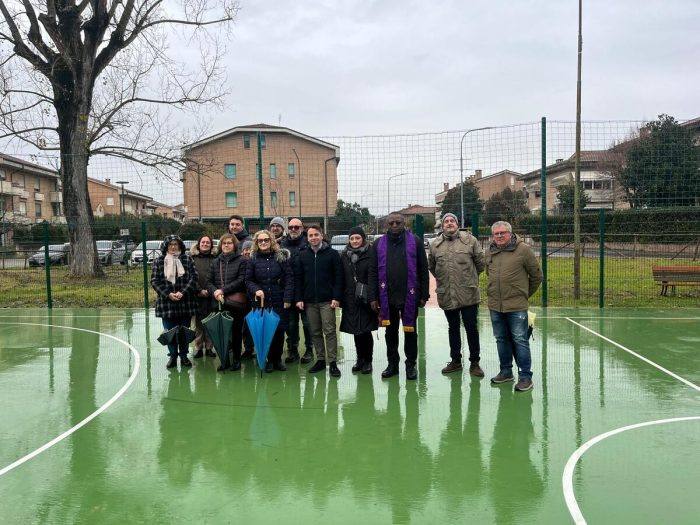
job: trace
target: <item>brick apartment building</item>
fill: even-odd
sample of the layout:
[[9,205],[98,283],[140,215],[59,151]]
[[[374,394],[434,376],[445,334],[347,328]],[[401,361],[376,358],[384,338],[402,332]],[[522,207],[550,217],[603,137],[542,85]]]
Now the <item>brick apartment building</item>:
[[4,221],[23,224],[37,223],[45,220],[51,222],[64,222],[62,206],[62,194],[60,190],[60,182],[57,172],[46,167],[4,154],[0,154],[0,212]]

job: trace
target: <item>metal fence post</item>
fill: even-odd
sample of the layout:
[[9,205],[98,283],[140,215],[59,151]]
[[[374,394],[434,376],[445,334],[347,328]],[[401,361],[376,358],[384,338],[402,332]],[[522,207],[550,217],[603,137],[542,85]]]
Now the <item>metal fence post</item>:
[[49,224],[46,220],[43,223],[44,249],[44,261],[46,281],[47,299],[47,305],[50,310],[52,307],[52,298],[51,275],[51,262],[49,250]]
[[424,236],[424,218],[421,214],[416,214],[414,220],[414,234],[418,236],[422,241]]
[[479,239],[480,229],[480,215],[477,213],[473,213],[471,218],[472,228],[472,234],[477,240]]
[[605,238],[606,216],[605,209],[601,208],[599,211],[599,308],[604,308],[604,293],[605,287],[604,269],[605,253]]
[[547,271],[547,211],[546,178],[547,167],[546,152],[546,117],[542,117],[541,122],[541,178],[540,182],[541,200],[541,263],[543,276],[542,289],[542,306],[546,308],[548,304]]
[[148,294],[149,290],[148,275],[148,256],[146,247],[147,245],[147,232],[146,223],[144,220],[141,224],[141,232],[143,252],[143,259],[142,263],[143,271],[143,280],[144,302],[144,307],[147,311],[149,308],[149,303]]

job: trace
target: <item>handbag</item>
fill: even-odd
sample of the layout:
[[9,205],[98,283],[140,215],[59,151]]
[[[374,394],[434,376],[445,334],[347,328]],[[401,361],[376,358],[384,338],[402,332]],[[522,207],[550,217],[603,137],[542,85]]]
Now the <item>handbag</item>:
[[[238,314],[245,314],[248,310],[248,298],[245,292],[235,292],[224,295],[224,307],[228,310]],[[223,269],[220,261],[220,273],[223,287],[225,286]]]
[[364,283],[357,281],[355,283],[355,299],[357,303],[367,304],[368,300],[367,285]]

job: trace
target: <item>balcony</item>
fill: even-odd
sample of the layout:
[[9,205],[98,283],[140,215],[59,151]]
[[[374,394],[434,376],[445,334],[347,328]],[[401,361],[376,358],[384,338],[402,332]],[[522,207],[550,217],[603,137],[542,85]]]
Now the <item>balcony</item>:
[[28,192],[25,190],[20,190],[20,191],[18,194],[20,199],[25,200],[27,200],[29,196],[29,192]]
[[34,193],[34,200],[37,202],[42,202],[46,199],[45,198],[44,194],[40,193]]
[[62,192],[58,191],[54,191],[56,192],[50,192],[49,194],[50,202],[55,203],[62,203],[63,201],[62,196]]
[[6,181],[0,181],[0,195],[20,195],[22,191],[20,187],[14,186],[12,182]]

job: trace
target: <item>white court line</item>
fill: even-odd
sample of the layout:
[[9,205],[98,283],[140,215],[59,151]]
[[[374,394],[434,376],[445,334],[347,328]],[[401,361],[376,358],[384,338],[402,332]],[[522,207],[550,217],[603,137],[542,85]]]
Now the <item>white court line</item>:
[[[585,443],[572,454],[566,464],[562,476],[562,486],[567,507],[576,525],[586,525],[586,521],[582,514],[574,493],[573,484],[573,476],[576,465],[580,458],[593,446],[607,438],[627,431],[649,426],[686,421],[700,420],[700,416],[683,417],[651,421],[621,427],[596,436]],[[625,351],[700,392],[700,387],[650,360],[599,333],[584,326],[574,321],[570,318],[565,318],[570,322],[578,326],[617,347]]]
[[66,326],[35,323],[14,323],[0,322],[0,324],[4,324],[38,326],[49,326],[57,328],[63,328],[91,333],[110,338],[126,346],[134,356],[135,362],[133,370],[127,382],[110,399],[91,414],[75,425],[61,434],[30,453],[1,469],[0,470],[0,477],[40,454],[63,440],[90,422],[107,409],[118,399],[122,396],[135,380],[140,368],[140,355],[136,349],[128,343],[114,336],[107,334],[90,330]]
[[602,339],[632,355],[663,372],[680,381],[686,385],[700,392],[700,386],[696,385],[688,380],[663,367],[639,354],[614,341],[591,329],[569,318],[565,318],[570,322]]
[[700,317],[657,317],[649,316],[651,317],[636,316],[632,317],[612,316],[547,316],[538,314],[537,319],[565,319],[569,320],[574,319],[601,320],[658,320],[662,321],[669,320],[681,320],[683,321],[688,320],[693,321],[700,320]]
[[700,420],[700,416],[683,417],[651,421],[631,425],[612,430],[594,437],[578,448],[574,454],[570,457],[565,466],[562,478],[563,491],[567,507],[576,525],[586,525],[586,521],[581,512],[574,494],[573,483],[573,476],[578,460],[593,446],[607,438],[627,431],[649,426],[687,421]]

